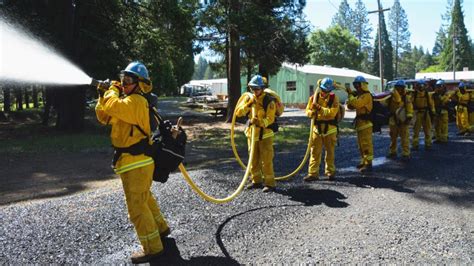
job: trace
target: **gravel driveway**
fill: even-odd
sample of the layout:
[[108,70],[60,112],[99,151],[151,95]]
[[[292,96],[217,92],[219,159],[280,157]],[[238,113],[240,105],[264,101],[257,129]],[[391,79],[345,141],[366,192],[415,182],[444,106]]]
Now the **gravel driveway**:
[[[323,180],[307,184],[301,181],[308,167],[290,181],[278,183],[277,193],[264,194],[260,191],[245,191],[232,202],[222,205],[211,204],[201,199],[189,188],[180,174],[174,174],[166,184],[154,183],[153,190],[172,229],[172,234],[164,240],[166,253],[154,264],[173,265],[290,264],[296,263],[355,264],[405,263],[428,264],[473,264],[474,203],[474,138],[462,138],[451,135],[449,145],[435,145],[432,151],[417,150],[409,163],[384,159],[389,141],[387,131],[380,135],[374,135],[375,167],[373,174],[362,176],[353,167],[359,162],[355,136],[342,136],[336,151],[336,165],[339,171],[335,182]],[[37,200],[0,206],[0,264],[51,263],[67,263],[118,264],[129,263],[129,254],[140,248],[132,226],[128,221],[120,181],[116,178],[109,186],[58,198]],[[190,171],[190,175],[206,192],[221,197],[234,190],[244,174],[235,161],[203,169]],[[275,168],[277,175],[283,175],[294,169],[302,157],[305,147],[296,147],[292,153],[280,151],[276,145]],[[451,124],[450,133],[455,130]]]

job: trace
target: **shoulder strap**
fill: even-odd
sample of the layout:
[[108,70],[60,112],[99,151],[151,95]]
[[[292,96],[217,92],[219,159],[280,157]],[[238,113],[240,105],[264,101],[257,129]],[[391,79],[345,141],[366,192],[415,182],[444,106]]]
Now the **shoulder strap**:
[[272,96],[266,93],[263,99],[263,107],[266,113],[268,105],[273,101],[274,103],[276,99]]
[[332,107],[333,103],[334,103],[335,95],[334,93],[330,93],[329,95],[329,99],[328,106],[331,107]]

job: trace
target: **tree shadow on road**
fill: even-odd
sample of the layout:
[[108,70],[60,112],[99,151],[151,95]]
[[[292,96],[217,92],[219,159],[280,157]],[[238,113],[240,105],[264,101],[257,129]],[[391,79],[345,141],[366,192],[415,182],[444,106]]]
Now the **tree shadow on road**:
[[302,188],[291,188],[286,190],[282,189],[277,191],[277,193],[287,196],[289,196],[289,200],[300,202],[304,204],[304,206],[311,206],[324,204],[325,205],[332,208],[344,208],[350,205],[342,200],[347,199],[347,197],[341,193],[337,191],[328,189],[313,189],[306,187]]
[[338,179],[339,182],[346,182],[361,188],[370,188],[368,189],[376,188],[380,188],[391,189],[398,192],[407,193],[414,193],[415,191],[411,189],[407,188],[403,186],[403,180],[399,181],[395,181],[388,179],[365,175],[366,176],[352,176]]
[[158,258],[154,261],[149,264],[152,265],[212,265],[240,265],[236,261],[228,257],[203,256],[199,257],[194,257],[188,260],[184,259],[181,255],[176,243],[175,239],[171,238],[163,238],[164,254]]

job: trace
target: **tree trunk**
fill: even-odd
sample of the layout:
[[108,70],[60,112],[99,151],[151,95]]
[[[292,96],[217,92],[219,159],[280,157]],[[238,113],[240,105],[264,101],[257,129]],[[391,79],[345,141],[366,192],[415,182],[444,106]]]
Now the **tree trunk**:
[[34,109],[39,108],[38,99],[38,90],[37,86],[34,86],[32,91],[32,95],[33,107],[36,108]]
[[[240,70],[240,52],[239,33],[236,24],[233,23],[234,20],[230,19],[229,28],[229,47],[227,51],[228,55],[228,84],[229,82],[228,93],[229,96],[228,101],[228,108],[226,122],[231,122],[236,105],[237,102],[240,97],[241,93]],[[240,9],[238,0],[231,0],[230,6],[230,10],[229,14],[234,16],[238,14]]]
[[28,88],[25,88],[24,93],[25,105],[25,109],[29,109],[30,108],[29,103],[30,103],[29,101]]
[[5,88],[3,89],[4,105],[3,110],[6,114],[7,113],[11,112],[11,97],[10,90],[9,88]]
[[[76,132],[82,130],[84,125],[85,101],[85,86],[76,86],[74,87],[58,88],[55,97],[55,104],[58,115],[57,114],[56,127],[60,130]],[[65,49],[71,58],[76,58],[78,45],[79,45],[78,39],[79,27],[79,18],[78,14],[80,9],[80,1],[68,0],[59,2],[59,11],[62,17],[56,21],[63,24],[56,26],[64,33],[66,46]]]
[[16,105],[16,110],[19,111],[23,110],[23,98],[22,89],[20,87],[16,87],[15,91]]

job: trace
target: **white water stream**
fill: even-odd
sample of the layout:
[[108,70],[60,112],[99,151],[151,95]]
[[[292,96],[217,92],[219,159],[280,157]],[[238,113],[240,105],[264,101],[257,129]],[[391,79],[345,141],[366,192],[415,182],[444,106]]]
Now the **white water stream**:
[[19,83],[52,84],[78,85],[91,83],[91,78],[80,69],[62,56],[58,52],[32,37],[22,30],[17,28],[0,18],[0,83]]

